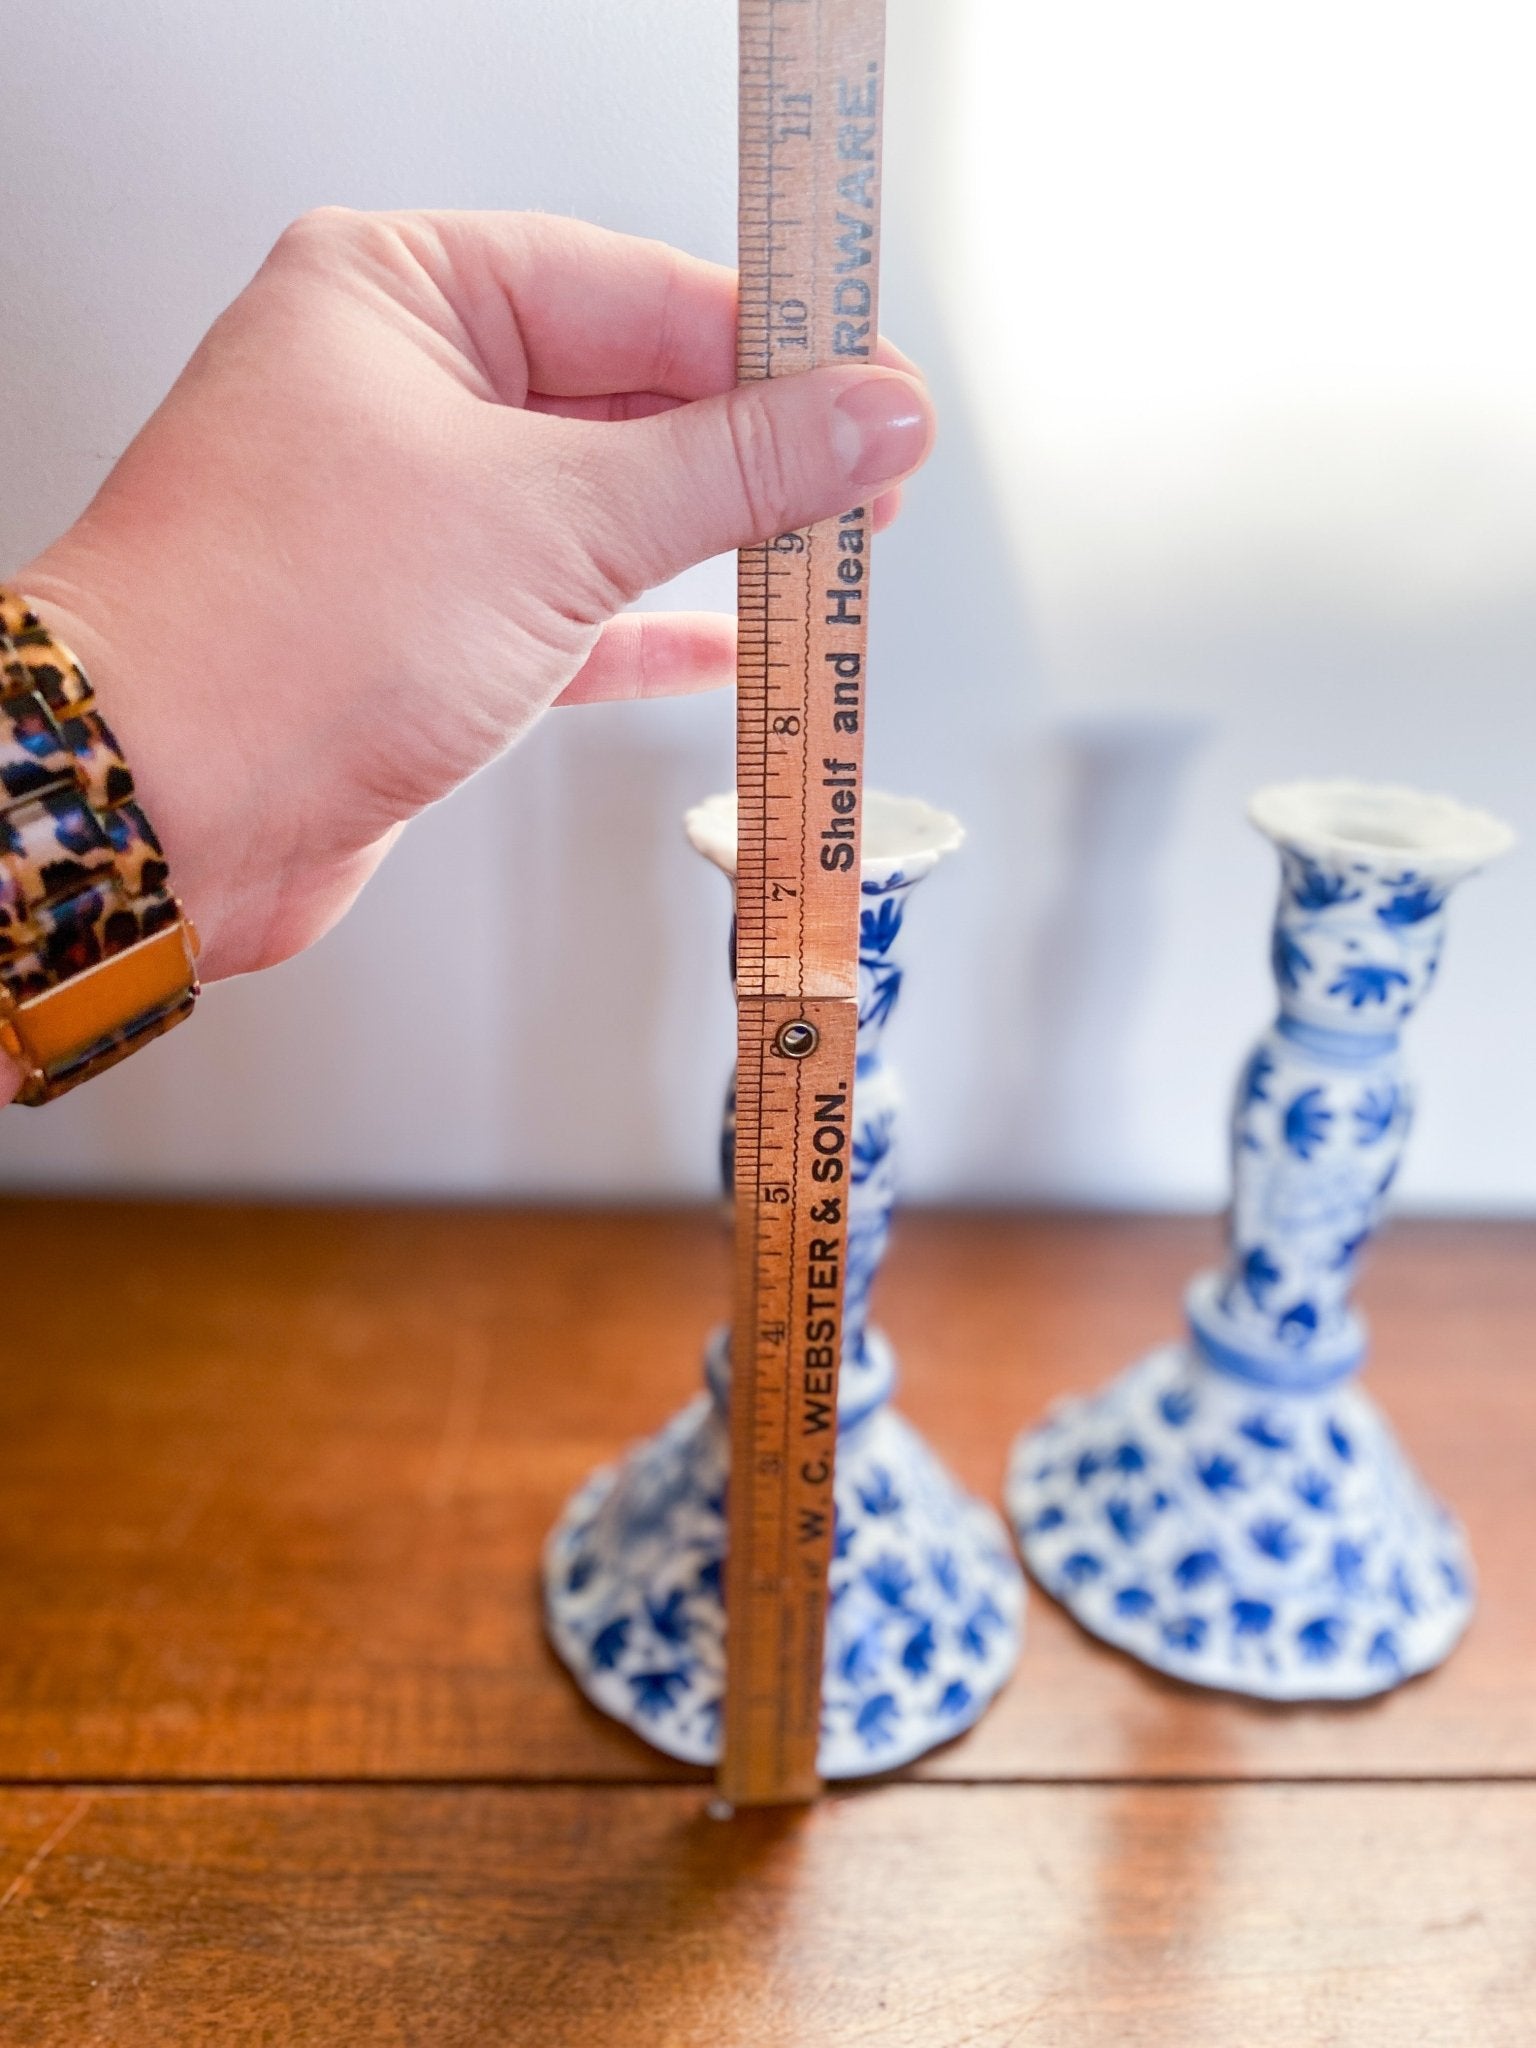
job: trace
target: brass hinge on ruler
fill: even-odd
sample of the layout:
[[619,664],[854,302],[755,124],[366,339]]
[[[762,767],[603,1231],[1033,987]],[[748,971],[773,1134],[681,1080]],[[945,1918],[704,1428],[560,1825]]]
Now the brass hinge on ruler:
[[[743,551],[739,557],[737,950],[738,1050],[735,1193],[736,1287],[732,1359],[726,1698],[719,1791],[730,1804],[795,1802],[815,1797],[829,1570],[855,1061],[860,828],[866,676],[870,507]],[[876,350],[884,0],[740,0],[739,376],[743,381],[868,360]]]

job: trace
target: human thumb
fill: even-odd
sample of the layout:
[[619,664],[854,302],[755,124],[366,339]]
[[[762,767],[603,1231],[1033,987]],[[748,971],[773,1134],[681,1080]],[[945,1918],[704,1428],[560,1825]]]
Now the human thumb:
[[931,445],[935,423],[926,390],[918,378],[890,370],[842,366],[746,383],[725,394],[626,423],[594,427],[583,479],[590,486],[588,539],[595,559],[626,596],[636,594],[705,559],[844,512],[905,477],[923,462]]

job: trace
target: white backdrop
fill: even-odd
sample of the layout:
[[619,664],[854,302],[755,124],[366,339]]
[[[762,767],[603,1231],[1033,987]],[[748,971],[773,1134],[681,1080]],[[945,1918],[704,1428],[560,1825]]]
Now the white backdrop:
[[[922,1196],[1201,1205],[1220,1199],[1227,1087],[1264,1012],[1271,857],[1240,817],[1253,783],[1304,772],[1419,780],[1497,809],[1536,838],[1536,317],[1527,252],[1536,149],[1521,98],[1536,49],[1520,0],[1299,0],[1283,12],[1201,0],[891,0],[885,325],[929,366],[944,414],[943,444],[877,559],[871,779],[959,811],[972,839],[918,900],[899,1048],[910,1085],[908,1184]],[[705,1191],[730,1040],[724,886],[683,847],[679,811],[731,775],[725,700],[557,713],[522,748],[417,824],[346,924],[301,961],[210,993],[194,1026],[58,1107],[0,1125],[0,1185],[655,1196]],[[724,0],[59,0],[0,0],[7,73],[0,339],[5,421],[0,567],[12,569],[69,520],[288,218],[314,203],[544,207],[732,256],[735,6]],[[1536,1011],[1536,859],[1523,852],[1460,897],[1444,983],[1414,1033],[1424,1106],[1403,1192],[1422,1206],[1512,1208],[1536,1202],[1536,1101],[1525,1082]],[[729,564],[690,577],[682,601],[730,604]]]

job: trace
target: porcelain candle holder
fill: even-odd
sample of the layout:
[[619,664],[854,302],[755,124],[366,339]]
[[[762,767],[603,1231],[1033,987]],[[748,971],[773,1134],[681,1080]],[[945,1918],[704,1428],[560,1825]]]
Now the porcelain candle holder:
[[[897,1086],[883,1055],[882,1038],[900,992],[902,920],[912,889],[963,836],[954,819],[921,803],[867,793],[864,822],[857,1051],[835,1510],[819,1765],[823,1777],[843,1778],[889,1769],[958,1734],[975,1719],[1012,1669],[1018,1653],[1025,1588],[1004,1527],[992,1510],[964,1494],[913,1428],[889,1407],[896,1365],[889,1340],[868,1324],[870,1290],[886,1246],[896,1187]],[[617,1466],[597,1472],[568,1504],[545,1549],[546,1622],[557,1650],[593,1702],[669,1754],[704,1765],[718,1758],[726,1644],[722,1598],[728,1468],[729,1330],[720,1329],[706,1348],[704,1394]],[[712,797],[687,815],[693,846],[733,877],[736,848],[735,798]],[[732,1186],[732,1108],[726,1104],[724,1182]]]
[[1250,817],[1279,848],[1282,876],[1271,951],[1280,1011],[1248,1059],[1237,1089],[1232,1128],[1233,1193],[1226,1267],[1196,1278],[1186,1297],[1187,1336],[1144,1359],[1094,1398],[1066,1403],[1016,1444],[1008,1484],[1009,1510],[1031,1573],[1090,1630],[1151,1665],[1189,1681],[1284,1700],[1360,1697],[1439,1663],[1467,1624],[1474,1594],[1462,1529],[1424,1487],[1374,1404],[1355,1384],[1366,1335],[1350,1299],[1360,1253],[1377,1225],[1407,1138],[1412,1104],[1399,1053],[1400,1030],[1435,981],[1449,890],[1512,843],[1507,829],[1488,815],[1405,789],[1337,782],[1268,787],[1253,798]]

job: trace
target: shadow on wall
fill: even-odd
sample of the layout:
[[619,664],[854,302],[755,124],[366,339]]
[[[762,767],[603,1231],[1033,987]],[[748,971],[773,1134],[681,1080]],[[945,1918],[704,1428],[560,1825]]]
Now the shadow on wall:
[[1149,986],[1157,958],[1159,865],[1176,825],[1187,773],[1208,729],[1202,720],[1169,718],[1087,718],[1052,728],[1029,746],[1015,771],[1035,800],[1034,814],[1009,847],[1009,869],[1019,879],[1021,945],[1008,951],[994,999],[977,1006],[990,1028],[972,1056],[979,1090],[969,1114],[993,1139],[984,1179],[1011,1194],[1092,1201],[1122,1178],[1135,1109],[1129,1060],[1139,1003]]
[[685,844],[681,821],[684,809],[729,778],[730,706],[723,699],[712,707],[653,705],[558,713],[518,779],[519,822],[508,834],[535,849],[537,884],[517,942],[499,955],[509,1036],[497,1096],[503,1183],[561,1196],[617,1197],[701,1191],[708,1182],[730,1041],[725,950],[730,908],[724,887]]
[[1157,863],[1174,830],[1188,766],[1208,726],[1183,717],[1052,718],[1053,690],[1030,619],[1027,566],[1014,556],[987,455],[988,427],[956,349],[968,310],[941,287],[953,223],[953,122],[962,103],[953,21],[916,0],[895,0],[892,15],[882,324],[924,364],[940,408],[941,436],[934,459],[910,491],[900,527],[882,543],[873,615],[870,780],[894,782],[886,761],[921,762],[921,794],[954,806],[969,830],[968,856],[938,878],[899,1029],[914,1048],[899,1053],[912,1095],[905,1180],[912,1194],[1090,1199],[1124,1177],[1125,1127],[1132,1112],[1129,1060],[1137,1003],[1155,963]]

